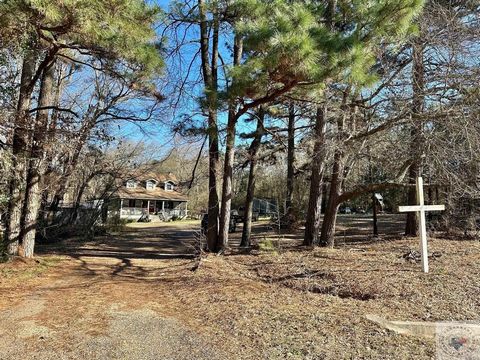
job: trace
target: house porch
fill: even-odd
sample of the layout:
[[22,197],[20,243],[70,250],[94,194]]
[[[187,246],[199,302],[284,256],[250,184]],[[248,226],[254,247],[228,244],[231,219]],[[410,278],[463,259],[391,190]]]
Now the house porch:
[[120,218],[124,219],[139,220],[146,215],[152,220],[169,220],[174,217],[183,218],[187,216],[187,201],[157,200],[130,199],[120,199]]

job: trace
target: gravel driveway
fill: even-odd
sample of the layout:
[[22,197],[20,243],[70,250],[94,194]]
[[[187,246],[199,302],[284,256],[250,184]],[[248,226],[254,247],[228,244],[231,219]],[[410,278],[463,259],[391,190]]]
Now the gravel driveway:
[[0,360],[29,359],[205,359],[225,359],[219,350],[214,349],[202,335],[188,328],[173,317],[163,315],[158,311],[164,304],[159,303],[154,289],[137,297],[131,293],[137,283],[143,286],[153,278],[158,279],[172,267],[191,261],[191,244],[196,228],[186,228],[163,226],[128,230],[120,236],[105,237],[93,242],[81,245],[70,243],[63,246],[43,248],[43,252],[53,252],[69,256],[68,260],[49,272],[43,284],[24,296],[23,300],[5,309],[0,309]]

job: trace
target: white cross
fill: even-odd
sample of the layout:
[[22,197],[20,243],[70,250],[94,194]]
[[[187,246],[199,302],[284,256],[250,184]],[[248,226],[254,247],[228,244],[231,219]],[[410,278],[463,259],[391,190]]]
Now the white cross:
[[421,245],[421,253],[422,267],[424,272],[428,273],[429,269],[428,264],[427,237],[426,228],[426,220],[425,211],[441,211],[445,210],[445,205],[425,205],[424,202],[423,185],[423,181],[422,177],[418,177],[416,181],[417,199],[419,205],[407,206],[399,206],[399,212],[417,212],[417,214],[420,214],[420,221],[419,226]]

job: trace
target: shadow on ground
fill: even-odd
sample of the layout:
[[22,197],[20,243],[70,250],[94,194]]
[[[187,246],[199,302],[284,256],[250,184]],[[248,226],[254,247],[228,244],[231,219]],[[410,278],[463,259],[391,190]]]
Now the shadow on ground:
[[[65,255],[78,260],[81,266],[77,269],[85,273],[81,275],[94,276],[99,275],[106,276],[132,278],[146,280],[158,280],[171,268],[175,269],[178,263],[158,260],[185,260],[180,263],[184,265],[191,263],[194,267],[195,250],[198,246],[199,236],[199,224],[146,224],[139,227],[129,227],[117,234],[101,236],[92,241],[82,242],[77,239],[70,239],[61,243],[44,245],[38,248],[38,254],[52,254]],[[372,219],[367,215],[339,215],[336,233],[337,245],[359,244],[375,241],[372,237]],[[283,247],[293,250],[302,244],[303,229],[299,229],[293,232],[280,231],[275,228],[275,224],[269,221],[261,221],[254,224],[252,235],[254,244],[268,238],[279,238]],[[379,224],[380,236],[384,238],[391,236],[398,237],[402,232],[404,215],[379,215]],[[230,234],[229,246],[235,251],[240,242],[243,225],[239,224],[235,233]]]
[[39,246],[37,254],[41,255],[52,254],[68,256],[78,261],[80,266],[77,270],[88,276],[111,276],[149,280],[157,279],[159,273],[163,273],[170,267],[178,266],[177,262],[171,263],[163,260],[185,260],[181,263],[191,263],[195,256],[195,243],[198,236],[198,231],[195,226],[190,225],[185,227],[171,226],[163,224],[157,226],[153,225],[141,228],[128,228],[120,233],[101,236],[92,241],[84,242],[78,239],[71,239],[55,244],[47,244]]

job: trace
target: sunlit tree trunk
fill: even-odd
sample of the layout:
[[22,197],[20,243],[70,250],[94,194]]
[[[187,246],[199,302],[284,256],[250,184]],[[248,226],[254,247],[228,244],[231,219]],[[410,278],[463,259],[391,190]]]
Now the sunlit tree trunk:
[[322,197],[322,181],[325,163],[325,142],[326,120],[326,106],[317,108],[314,132],[315,139],[314,146],[314,152],[312,162],[312,169],[310,181],[310,189],[308,207],[306,218],[304,241],[304,245],[310,246],[316,244],[320,228],[320,224]]
[[[219,235],[219,248],[225,248],[228,244],[228,236],[229,224],[231,213],[231,206],[233,190],[232,186],[233,182],[233,170],[235,147],[235,139],[237,118],[236,111],[236,103],[230,103],[229,106],[227,128],[225,157],[223,175],[222,195],[221,204],[220,224]],[[234,47],[234,66],[240,64],[242,53],[242,41],[239,36],[235,36]]]
[[255,136],[249,149],[248,154],[250,162],[249,175],[247,187],[247,191],[245,205],[245,209],[243,221],[242,239],[240,246],[243,247],[250,247],[251,243],[251,229],[252,225],[253,203],[255,193],[256,171],[258,152],[260,148],[262,136],[264,135],[264,120],[265,114],[263,108],[260,108],[258,112],[258,117]]
[[349,90],[345,90],[343,97],[340,114],[338,116],[337,123],[336,148],[334,153],[331,177],[329,194],[325,213],[323,219],[321,230],[320,245],[334,247],[334,237],[337,215],[340,204],[339,200],[341,193],[344,179],[345,161],[345,152],[343,148],[344,145],[346,120],[348,111],[347,102]]
[[45,153],[44,148],[48,125],[49,113],[49,109],[40,109],[52,105],[54,74],[54,64],[50,64],[50,66],[44,69],[41,79],[39,96],[38,101],[38,108],[35,120],[31,153],[27,174],[24,208],[24,220],[22,224],[21,240],[24,256],[28,258],[33,257],[38,216],[42,198],[41,187],[42,178],[45,170]]
[[[322,181],[324,169],[324,164],[326,155],[325,152],[326,110],[326,104],[322,108],[318,106],[316,115],[314,157],[312,165],[312,173],[310,187],[310,191],[304,240],[304,245],[310,246],[318,244],[318,236],[320,228],[320,223],[322,200]],[[332,176],[332,181],[330,185],[330,193],[322,225],[322,232],[320,242],[323,246],[324,236],[330,236],[326,232],[331,225],[329,222],[335,223],[336,210],[331,208],[333,205],[329,202],[337,200],[332,192],[339,192],[333,187],[337,185],[333,182],[333,173]],[[327,26],[330,30],[334,31],[334,20],[337,4],[337,0],[329,0],[327,4],[325,16]],[[335,172],[335,161],[333,169]],[[335,210],[335,214],[331,213]]]
[[[66,81],[64,78],[64,66],[57,61],[56,78],[54,86],[54,93],[52,101],[53,106],[58,107],[60,106],[60,100]],[[46,143],[50,144],[54,143],[57,130],[57,125],[60,113],[60,111],[53,109],[51,113],[50,120],[48,126]],[[52,203],[49,204],[50,198],[53,189],[44,189],[42,196],[41,211],[43,214],[44,221],[48,221],[49,205],[51,208]],[[46,158],[45,162],[47,166],[53,162],[56,155],[54,148],[51,147],[46,150]],[[70,66],[70,74],[66,77],[69,78],[75,67]],[[51,170],[47,168],[45,176],[47,176]],[[53,199],[55,199],[56,192],[54,191],[54,195]],[[58,207],[58,203],[54,206]]]
[[21,234],[21,221],[25,191],[25,184],[28,154],[27,143],[28,145],[29,112],[33,89],[31,82],[34,75],[36,63],[36,53],[32,46],[30,49],[26,50],[23,61],[19,97],[17,105],[14,128],[12,138],[12,175],[9,187],[9,199],[6,224],[6,230],[7,252],[12,255],[17,255],[19,248],[19,241]]
[[200,33],[200,50],[202,66],[202,71],[207,101],[208,133],[209,155],[209,184],[208,207],[207,246],[209,251],[216,251],[218,247],[218,233],[219,203],[217,179],[219,168],[219,147],[218,140],[217,107],[218,93],[217,75],[219,28],[218,12],[214,11],[214,16],[212,28],[212,43],[211,60],[209,50],[209,33],[206,4],[203,0],[198,0]]
[[[409,173],[408,180],[410,185],[408,192],[408,204],[413,205],[417,204],[415,183],[416,185],[416,178],[422,174],[422,165],[423,145],[424,141],[423,136],[423,121],[417,119],[411,126],[410,137],[411,135],[411,156],[412,164],[409,169]],[[423,52],[424,50],[422,43],[415,41],[413,45],[412,52],[413,61],[412,64],[412,88],[413,92],[412,109],[412,114],[422,114],[424,107],[424,98],[425,82]],[[407,214],[405,229],[405,235],[410,236],[416,236],[418,231],[418,225],[416,213],[411,212]]]
[[336,220],[339,207],[340,206],[339,199],[341,188],[343,168],[343,157],[341,153],[337,152],[334,157],[333,164],[330,186],[330,190],[321,230],[320,245],[323,246],[329,246],[333,247],[334,243],[334,236]]

